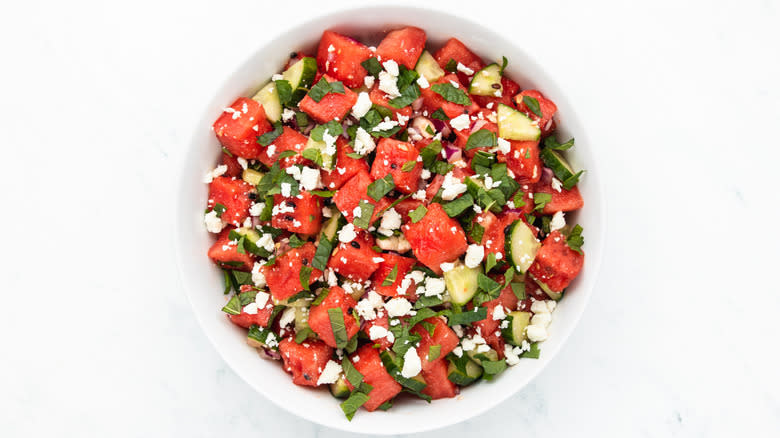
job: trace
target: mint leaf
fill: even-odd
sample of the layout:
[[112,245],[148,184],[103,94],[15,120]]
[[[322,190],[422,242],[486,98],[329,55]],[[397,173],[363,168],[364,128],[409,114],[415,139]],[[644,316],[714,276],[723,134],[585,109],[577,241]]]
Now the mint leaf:
[[445,121],[451,120],[450,119],[442,109],[443,108],[438,108],[437,110],[433,112],[430,116],[431,118],[440,120]]
[[560,151],[567,150],[574,146],[575,142],[574,138],[569,139],[566,143],[558,143],[554,136],[551,135],[546,138],[545,137],[544,146],[551,149]]
[[275,122],[273,125],[274,129],[271,131],[261,135],[258,138],[256,142],[263,146],[267,146],[271,144],[275,139],[281,135],[283,131],[283,127],[281,123]]
[[573,250],[579,253],[579,254],[583,254],[581,248],[584,243],[584,239],[582,236],[583,229],[578,223],[572,230],[567,238],[567,245]]
[[398,272],[398,265],[396,264],[382,282],[381,285],[386,287],[392,285],[396,280],[396,279]]
[[539,117],[543,117],[538,100],[530,96],[523,96],[522,101],[531,112]]
[[238,296],[235,294],[221,310],[226,313],[233,315],[240,315],[242,308],[241,310],[240,300]]
[[382,71],[382,67],[377,58],[373,57],[367,59],[360,64],[369,74],[373,76],[377,76]]
[[447,203],[442,205],[443,210],[446,212],[449,217],[455,217],[462,213],[467,209],[472,207],[474,203],[474,199],[471,194],[465,193],[460,197]]
[[436,84],[431,86],[431,90],[440,95],[441,97],[450,102],[461,105],[470,105],[471,102],[466,93],[461,89],[454,86],[448,82]]
[[315,102],[320,102],[327,94],[332,93],[337,93],[344,94],[344,88],[342,83],[337,81],[333,82],[328,82],[323,76],[310,90],[308,94]]
[[374,210],[375,206],[367,201],[365,200],[360,200],[359,204],[361,215],[353,218],[353,226],[363,229],[368,229]]
[[337,308],[330,308],[326,310],[328,314],[332,331],[334,335],[335,341],[337,348],[345,348],[349,340],[347,335],[343,312],[343,310],[339,307]]
[[551,194],[545,193],[534,193],[533,197],[535,206],[534,211],[542,211],[546,204],[550,202],[552,198]]
[[426,214],[428,210],[427,209],[424,205],[420,205],[414,210],[409,213],[409,216],[412,222],[412,223],[416,223],[420,221]]
[[286,80],[282,79],[283,80],[276,80],[275,82],[277,94],[281,105],[285,106],[291,101],[292,97],[292,88],[290,82]]
[[388,174],[384,178],[378,179],[369,184],[367,188],[367,195],[374,200],[378,201],[395,188],[395,185],[393,181],[392,175]]
[[497,138],[495,133],[487,129],[483,128],[471,134],[468,139],[465,148],[467,151],[475,148],[484,147],[493,147],[497,145]]

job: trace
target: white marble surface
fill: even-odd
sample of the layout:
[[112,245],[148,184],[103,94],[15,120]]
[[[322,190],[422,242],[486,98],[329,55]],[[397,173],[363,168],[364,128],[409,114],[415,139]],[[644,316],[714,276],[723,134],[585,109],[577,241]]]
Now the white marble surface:
[[[488,22],[497,29],[516,36],[572,97],[604,162],[610,233],[598,289],[575,334],[550,366],[529,387],[483,417],[426,435],[440,437],[512,435],[558,437],[581,436],[778,436],[780,432],[780,385],[777,340],[780,329],[777,264],[780,259],[780,197],[776,192],[780,106],[780,15],[776,1],[682,3],[662,0],[629,5],[625,2],[514,2],[502,8],[432,1],[425,2]],[[18,2],[3,5],[0,15],[0,129],[4,159],[1,167],[3,251],[0,270],[4,302],[0,310],[0,435],[4,437],[59,436],[344,436],[289,415],[249,389],[223,362],[197,326],[177,280],[171,242],[173,178],[199,110],[219,81],[266,38],[323,6],[323,2],[183,2],[141,0],[132,2]]]

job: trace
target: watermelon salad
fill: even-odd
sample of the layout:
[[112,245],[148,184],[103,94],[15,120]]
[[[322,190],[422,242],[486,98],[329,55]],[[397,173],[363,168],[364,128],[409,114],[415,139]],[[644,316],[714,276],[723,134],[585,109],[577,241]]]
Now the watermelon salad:
[[426,32],[413,26],[390,31],[375,48],[333,31],[325,31],[314,54],[292,53],[285,67],[251,97],[238,97],[212,125],[222,148],[221,163],[206,175],[209,191],[204,225],[216,238],[207,255],[224,271],[225,312],[230,321],[246,330],[248,344],[269,359],[279,360],[296,385],[329,388],[349,420],[361,406],[368,411],[389,409],[402,393],[427,400],[456,397],[460,388],[493,378],[522,360],[538,358],[557,304],[584,264],[582,227],[566,221],[566,215],[584,206],[577,184],[583,172],[574,170],[564,157],[575,141],[556,138],[556,104],[538,90],[524,89],[504,74],[507,58],[488,63],[454,37],[437,50],[426,46]]

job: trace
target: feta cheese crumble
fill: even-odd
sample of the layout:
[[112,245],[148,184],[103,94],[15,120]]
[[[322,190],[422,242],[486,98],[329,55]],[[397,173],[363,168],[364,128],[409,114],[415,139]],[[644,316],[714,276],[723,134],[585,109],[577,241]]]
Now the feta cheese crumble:
[[339,241],[343,243],[349,243],[357,237],[357,232],[356,234],[354,226],[352,223],[348,223],[343,227],[339,230],[338,235]]
[[343,370],[341,365],[333,360],[329,360],[318,378],[317,385],[328,384],[335,383],[340,376]]
[[372,103],[367,92],[362,92],[358,94],[358,98],[355,104],[352,109],[352,115],[358,119],[362,118],[371,108]]
[[387,311],[389,317],[398,317],[403,316],[409,314],[412,309],[412,305],[407,299],[403,298],[394,298],[385,303],[384,302],[384,307]]
[[401,373],[403,377],[407,378],[411,378],[415,376],[421,372],[422,368],[421,362],[415,347],[410,347],[404,355],[404,362],[403,367]]
[[204,219],[205,224],[208,231],[212,233],[217,233],[221,232],[225,225],[222,221],[217,215],[217,211],[213,210],[205,214]]
[[563,211],[559,211],[554,214],[550,222],[550,232],[554,231],[564,228],[566,224]]
[[454,176],[452,172],[448,172],[445,176],[442,186],[443,191],[441,196],[443,200],[447,200],[447,201],[455,199],[459,195],[466,192],[467,188],[466,184],[462,183],[458,178]]
[[210,183],[216,178],[223,175],[227,170],[227,165],[219,165],[212,170],[207,173],[204,177],[204,183]]
[[467,114],[462,114],[450,120],[450,125],[453,129],[458,130],[462,130],[466,129],[470,127],[471,122]]

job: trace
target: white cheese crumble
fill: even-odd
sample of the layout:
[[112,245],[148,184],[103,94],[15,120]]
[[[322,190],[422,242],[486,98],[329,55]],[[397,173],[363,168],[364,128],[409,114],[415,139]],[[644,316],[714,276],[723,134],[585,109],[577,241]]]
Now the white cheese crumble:
[[440,264],[440,267],[443,272],[447,272],[451,271],[454,267],[454,263],[449,262],[445,262]]
[[401,225],[402,221],[402,217],[394,208],[390,208],[384,212],[378,231],[381,234],[387,236],[393,236],[393,230],[399,229]]
[[284,197],[290,197],[291,195],[291,184],[286,182],[282,182],[284,183],[281,183],[281,195]]
[[385,338],[390,342],[394,342],[395,339],[393,333],[381,326],[373,325],[369,330],[369,336],[370,340],[376,340],[380,339]]
[[371,88],[373,87],[375,80],[374,76],[370,75],[366,75],[364,78],[364,83],[366,87],[370,89]]
[[204,218],[204,222],[208,231],[212,233],[217,233],[221,232],[225,225],[222,221],[217,215],[217,211],[213,210],[205,214]]
[[408,300],[404,298],[394,298],[385,303],[384,302],[384,307],[387,311],[389,317],[398,317],[406,315],[410,312],[412,308],[412,304]]
[[243,308],[243,312],[252,315],[256,315],[258,312],[258,307],[256,303],[252,302],[251,302]]
[[367,92],[362,92],[358,94],[358,98],[355,104],[352,109],[353,116],[359,119],[361,118],[371,109],[372,103]]
[[499,304],[493,310],[492,319],[497,321],[505,319],[507,315],[503,306]]
[[558,210],[552,217],[550,224],[550,232],[555,231],[561,229],[565,227],[566,223],[563,212]]
[[552,177],[551,183],[551,187],[555,190],[560,193],[562,190],[562,182],[555,177]]
[[507,154],[510,152],[511,148],[511,143],[508,141],[502,138],[498,137],[497,140],[497,150],[503,154]]
[[246,170],[248,167],[248,162],[246,159],[242,157],[238,157],[237,160],[237,161],[242,168],[242,169]]
[[255,303],[259,309],[261,309],[265,308],[268,303],[270,299],[270,294],[266,292],[262,291],[259,291],[255,297]]
[[292,110],[288,108],[285,108],[282,113],[281,115],[282,119],[284,122],[288,122],[292,120],[295,116],[295,111]]
[[280,328],[285,327],[292,323],[295,319],[295,307],[287,307],[284,311],[280,317],[279,324]]
[[317,385],[328,384],[335,383],[340,376],[343,370],[341,365],[333,360],[329,360],[318,378]]
[[526,326],[526,334],[529,340],[533,342],[541,342],[546,340],[548,336],[548,332],[544,326],[532,325]]
[[420,373],[422,369],[422,365],[420,359],[418,355],[415,347],[410,347],[404,355],[404,362],[402,370],[401,375],[406,378],[411,378],[415,376]]
[[273,235],[269,233],[264,233],[256,243],[256,245],[265,249],[266,251],[271,252],[274,250],[274,246]]
[[367,320],[372,320],[376,318],[376,309],[381,308],[383,304],[383,299],[379,294],[372,290],[368,292],[365,298],[360,300],[355,307],[355,310],[362,319]]
[[456,69],[468,76],[472,75],[474,74],[474,70],[469,68],[463,64],[459,62],[458,63]]
[[441,186],[443,190],[442,195],[442,199],[447,201],[455,199],[459,195],[466,192],[467,188],[466,184],[462,183],[458,178],[454,176],[452,172],[448,172],[445,176],[444,180]]
[[[373,151],[376,146],[373,139],[369,133],[361,127],[357,128],[355,140],[354,147],[355,152],[361,155],[366,155]],[[340,169],[336,169],[341,173],[343,173]]]
[[462,114],[450,120],[450,125],[453,129],[461,131],[470,127],[471,122],[467,114]]
[[215,168],[207,173],[204,177],[204,183],[210,183],[214,180],[213,179],[218,177],[224,174],[227,170],[227,165],[222,164],[224,165],[219,165]]
[[373,257],[372,260],[375,263],[381,263],[385,261],[385,259],[381,257]]
[[397,86],[397,77],[392,75],[385,71],[379,72],[379,89],[387,94],[393,98],[401,96],[401,94]]
[[319,170],[313,168],[307,167],[303,167],[300,173],[300,184],[305,190],[310,191],[317,189],[321,185],[320,178],[320,174]]
[[446,288],[445,281],[440,278],[429,277],[425,279],[425,296],[440,296],[444,292]]
[[349,243],[357,237],[357,232],[356,234],[354,226],[352,223],[348,223],[338,231],[339,241],[343,243]]
[[252,216],[257,217],[261,215],[266,206],[264,202],[259,202],[261,203],[255,203],[250,207],[249,212],[250,216]]
[[416,81],[420,88],[424,89],[429,88],[430,85],[426,78],[424,76],[420,76]]
[[395,60],[389,60],[382,63],[382,64],[385,70],[386,71],[393,76],[398,76],[399,74],[399,67]]
[[426,191],[421,189],[421,190],[416,191],[411,197],[416,200],[423,201],[426,199]]
[[[253,266],[251,273],[252,277],[252,281],[255,286],[261,288],[266,285],[266,280],[264,275],[261,270],[264,264],[255,262]],[[262,292],[258,292],[258,297]],[[259,301],[257,305],[260,305]],[[257,301],[257,295],[256,298]]]

